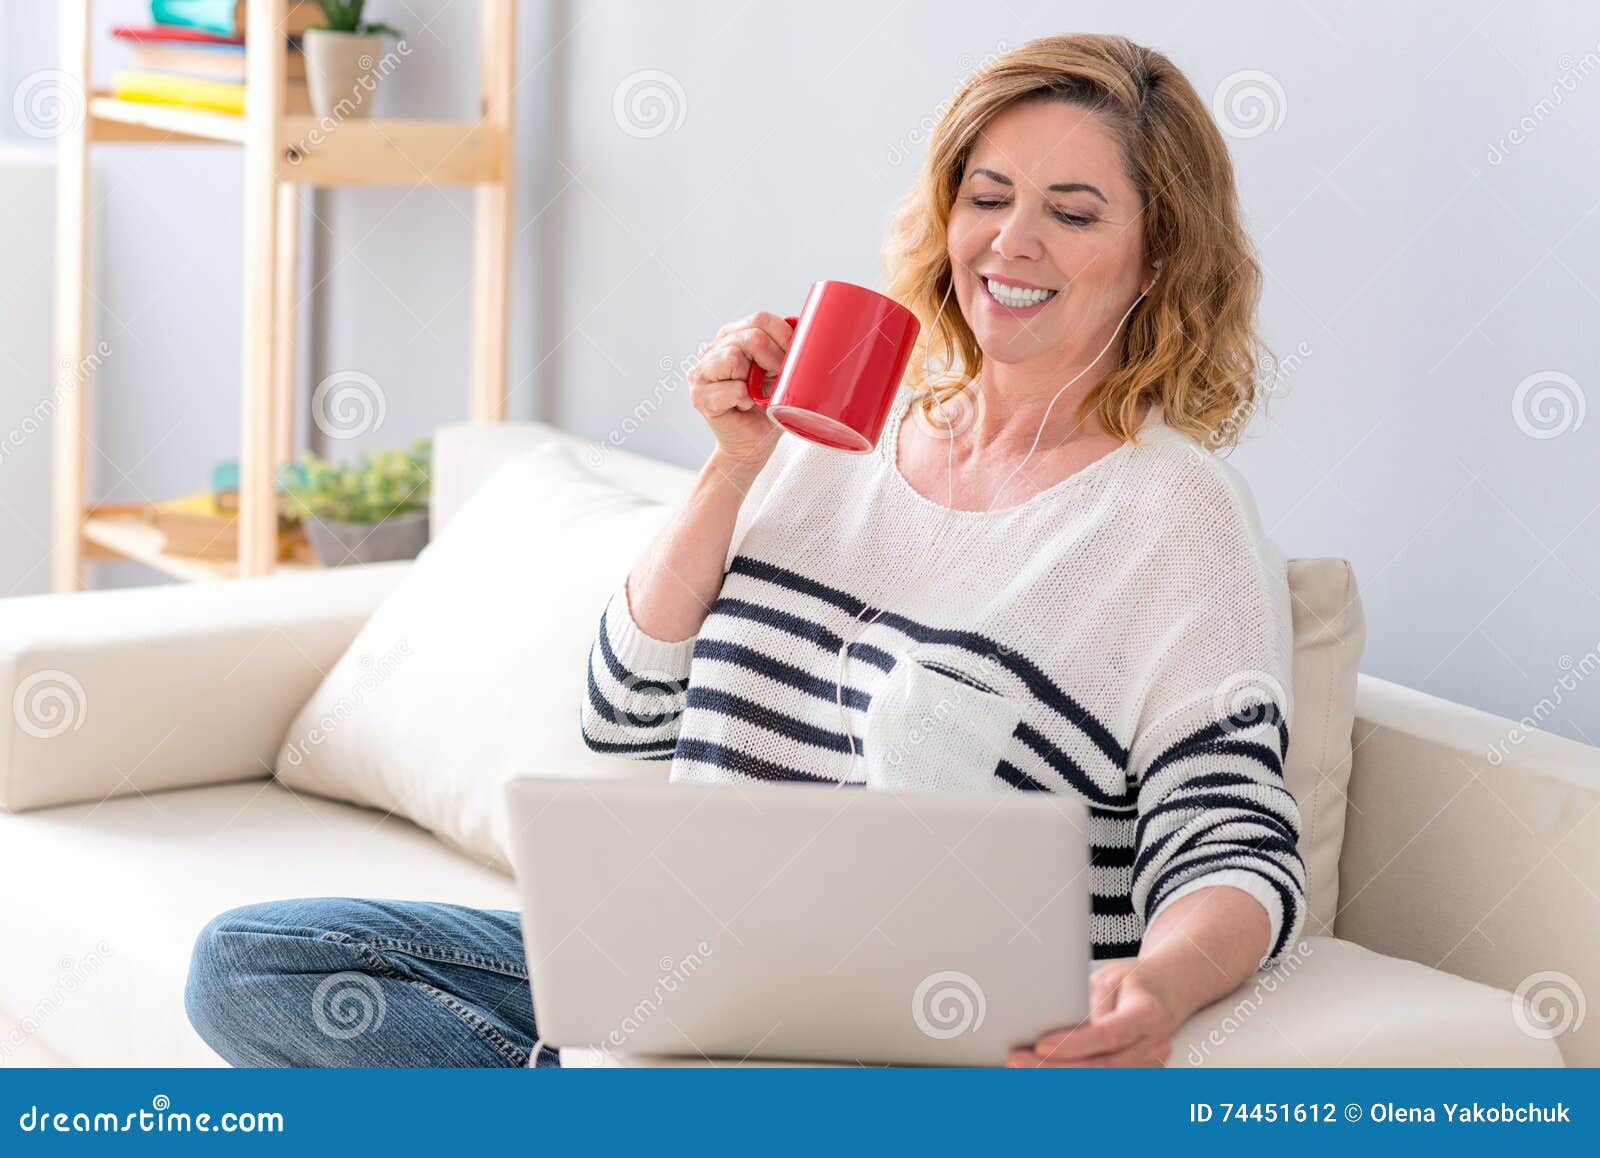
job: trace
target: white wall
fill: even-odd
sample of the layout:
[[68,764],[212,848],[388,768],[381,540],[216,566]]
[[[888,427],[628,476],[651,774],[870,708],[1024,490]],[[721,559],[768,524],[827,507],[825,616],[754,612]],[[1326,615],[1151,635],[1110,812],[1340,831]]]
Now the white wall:
[[[1262,321],[1287,370],[1280,394],[1233,460],[1250,479],[1267,524],[1287,553],[1352,559],[1370,623],[1365,671],[1515,717],[1537,711],[1550,731],[1600,741],[1600,679],[1559,682],[1600,661],[1600,416],[1543,439],[1512,412],[1519,382],[1555,370],[1578,383],[1570,403],[1594,401],[1600,374],[1594,311],[1600,300],[1600,14],[1586,3],[1348,3],[1341,9],[1256,2],[1220,5],[1005,3],[587,3],[525,3],[519,48],[517,237],[512,411],[688,464],[709,446],[671,369],[724,321],[757,308],[791,311],[822,276],[875,284],[882,230],[920,155],[919,130],[980,59],[1039,34],[1114,30],[1167,51],[1207,98],[1242,71],[1268,73],[1281,123],[1230,138],[1249,221],[1269,275]],[[100,223],[107,305],[127,322],[111,370],[110,447],[132,479],[153,495],[190,485],[236,428],[238,303],[237,162],[225,155],[157,166],[130,153],[103,168],[137,194]],[[359,368],[385,387],[389,417],[376,442],[397,443],[461,412],[466,334],[466,194],[377,190],[330,193],[316,374]],[[473,99],[473,5],[374,0],[374,11],[409,29],[418,52],[391,91],[395,111],[464,113]],[[614,105],[620,85],[662,72],[673,128],[625,130]],[[227,207],[167,251],[137,230],[181,195]],[[168,324],[149,295],[179,265],[181,295],[208,323]],[[188,334],[189,352],[174,363],[171,340]]]
[[[1600,406],[1600,212],[1600,12],[1587,3],[1351,3],[1319,17],[1322,5],[1126,3],[874,4],[827,1],[796,7],[726,3],[576,6],[558,161],[567,187],[558,201],[561,292],[553,295],[552,414],[581,433],[691,464],[709,446],[683,395],[657,379],[725,321],[759,308],[793,313],[811,282],[824,276],[877,284],[876,254],[889,213],[921,155],[915,132],[982,57],[1040,34],[1112,30],[1167,51],[1208,99],[1234,73],[1263,70],[1281,87],[1281,124],[1230,140],[1250,224],[1268,274],[1262,321],[1288,371],[1278,397],[1233,460],[1251,481],[1267,524],[1289,554],[1352,559],[1370,624],[1364,670],[1517,718],[1558,697],[1548,728],[1600,742],[1600,676],[1561,689],[1568,668],[1600,666],[1600,414],[1558,438],[1530,438],[1512,416],[1517,384],[1540,370],[1564,371]],[[642,140],[620,129],[612,96],[626,77],[646,69],[668,73],[682,89],[682,124]],[[1527,116],[1536,129],[1494,164],[1488,150]]]

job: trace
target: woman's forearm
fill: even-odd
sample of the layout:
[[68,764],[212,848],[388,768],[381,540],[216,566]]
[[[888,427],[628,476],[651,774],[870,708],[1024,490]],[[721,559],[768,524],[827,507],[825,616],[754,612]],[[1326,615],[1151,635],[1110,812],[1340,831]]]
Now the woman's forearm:
[[1137,971],[1157,992],[1163,994],[1177,1026],[1198,1010],[1237,989],[1256,970],[1270,948],[1271,923],[1260,902],[1243,890],[1226,885],[1197,889],[1166,906],[1143,935]]
[[627,594],[634,622],[647,634],[661,640],[676,641],[696,635],[720,589],[732,536],[743,500],[763,463],[737,459],[716,451],[703,466],[690,493],[627,575]]

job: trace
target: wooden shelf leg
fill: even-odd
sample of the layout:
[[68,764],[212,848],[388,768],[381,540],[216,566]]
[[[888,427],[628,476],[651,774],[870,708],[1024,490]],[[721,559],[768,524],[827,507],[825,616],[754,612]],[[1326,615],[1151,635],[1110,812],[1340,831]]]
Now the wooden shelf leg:
[[[279,346],[275,255],[278,232],[279,192],[276,176],[284,102],[285,39],[282,35],[252,36],[247,41],[247,90],[244,188],[244,314],[240,452],[239,577],[263,576],[273,571],[277,553],[277,505],[274,476],[275,386],[274,354]],[[249,0],[248,21],[251,28],[274,29],[283,26],[285,0]]]
[[469,415],[476,422],[500,422],[506,418],[508,320],[513,166],[512,141],[512,96],[516,39],[514,0],[481,0],[480,59],[481,114],[484,121],[496,128],[500,181],[476,186],[473,271],[471,375]]
[[89,2],[61,4],[58,15],[61,83],[75,88],[86,115],[59,136],[55,206],[56,218],[54,332],[52,367],[54,400],[52,579],[55,592],[82,590],[84,549],[82,530],[86,491],[86,457],[85,453],[91,368],[87,308],[89,265],[89,183],[87,85],[89,54]]
[[276,340],[274,352],[274,417],[273,466],[290,462],[294,455],[295,436],[297,299],[298,283],[300,219],[300,188],[293,183],[279,182],[278,190],[277,250],[274,257],[276,278]]

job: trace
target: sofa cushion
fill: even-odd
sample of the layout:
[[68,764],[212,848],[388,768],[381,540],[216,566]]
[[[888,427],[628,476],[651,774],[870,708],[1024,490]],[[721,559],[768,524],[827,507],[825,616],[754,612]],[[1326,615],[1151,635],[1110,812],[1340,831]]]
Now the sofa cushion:
[[1351,565],[1341,558],[1294,558],[1287,562],[1293,624],[1292,690],[1293,718],[1284,770],[1286,785],[1301,809],[1301,834],[1298,847],[1307,870],[1307,935],[1332,935],[1338,906],[1339,862],[1343,845],[1348,789],[1352,768],[1352,740],[1358,667],[1365,641],[1365,620]]
[[611,441],[590,441],[542,422],[507,422],[494,423],[466,422],[443,425],[434,434],[430,499],[430,535],[437,539],[465,503],[505,462],[553,443],[567,448],[592,475],[631,493],[671,504],[687,494],[695,477],[695,471],[628,451]]
[[[1259,972],[1235,992],[1195,1013],[1174,1033],[1167,1068],[1291,1067],[1560,1067],[1565,1064],[1554,1040],[1524,1033],[1513,1013],[1513,994],[1407,961],[1380,955],[1353,943],[1315,935],[1304,940],[1302,949],[1272,969]],[[694,1066],[714,1064],[704,1059],[625,1058],[595,1050],[566,1048],[561,1055],[565,1066]],[[794,1064],[751,1062],[755,1065]]]
[[1512,993],[1411,962],[1375,953],[1355,943],[1322,936],[1308,936],[1302,950],[1271,969],[1258,972],[1239,990],[1195,1013],[1174,1036],[1168,1067],[1459,1067],[1561,1067],[1565,1064],[1555,1040],[1525,1032],[1521,1026],[1536,1024],[1534,1017],[1515,1017]]
[[269,779],[120,798],[17,815],[0,813],[0,879],[33,882],[35,887],[0,889],[0,936],[6,948],[0,975],[0,1064],[57,1064],[108,1066],[219,1065],[223,1063],[188,1025],[182,1000],[190,952],[199,929],[219,911],[259,901],[308,896],[363,896],[437,901],[515,910],[512,880],[461,856],[401,819],[286,791]]
[[529,775],[666,777],[667,766],[594,753],[584,744],[577,716],[590,644],[605,601],[664,520],[670,509],[596,478],[562,443],[547,441],[539,450],[506,460],[420,556],[400,586],[376,611],[291,724],[274,763],[276,778],[289,787],[402,815],[473,856],[509,870],[504,788],[506,780]]

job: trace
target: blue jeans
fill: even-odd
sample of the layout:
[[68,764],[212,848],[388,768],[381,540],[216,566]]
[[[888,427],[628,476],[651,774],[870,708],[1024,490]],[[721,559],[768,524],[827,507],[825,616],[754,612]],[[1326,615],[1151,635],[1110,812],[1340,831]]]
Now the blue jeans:
[[[440,903],[334,897],[269,902],[232,909],[212,919],[197,937],[186,985],[185,1006],[191,1024],[213,1049],[234,1066],[527,1066],[538,1039],[518,913]],[[556,1051],[540,1045],[536,1066],[560,1065]]]

